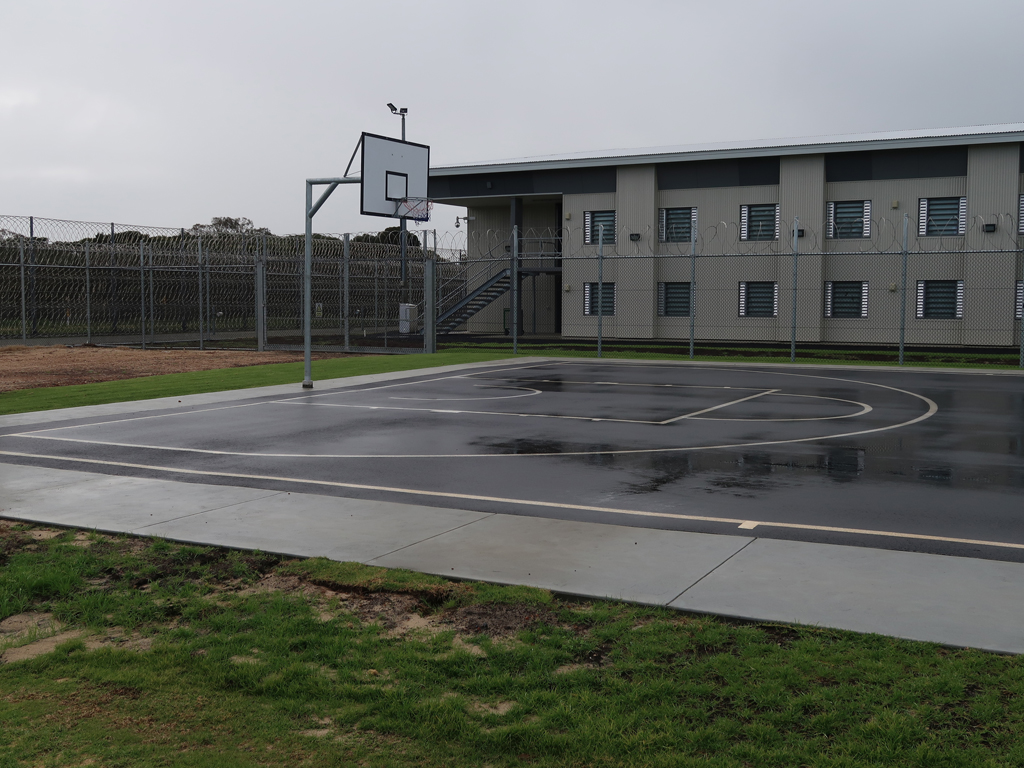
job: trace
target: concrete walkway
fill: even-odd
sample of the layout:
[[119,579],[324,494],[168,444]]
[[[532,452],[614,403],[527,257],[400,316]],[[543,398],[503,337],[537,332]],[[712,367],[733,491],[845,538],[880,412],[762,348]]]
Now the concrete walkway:
[[[296,556],[316,556],[504,584],[525,584],[579,596],[619,599],[738,618],[816,625],[1012,653],[1024,653],[1024,564],[758,538],[647,529],[218,485],[209,485],[0,463],[0,517],[50,524],[161,537],[187,542],[262,550]],[[233,392],[1,417],[0,426],[6,426],[237,399],[241,393]],[[295,391],[295,386],[245,390],[242,397]],[[371,377],[318,383],[318,387],[362,383]],[[372,377],[377,381],[423,374],[422,370]]]

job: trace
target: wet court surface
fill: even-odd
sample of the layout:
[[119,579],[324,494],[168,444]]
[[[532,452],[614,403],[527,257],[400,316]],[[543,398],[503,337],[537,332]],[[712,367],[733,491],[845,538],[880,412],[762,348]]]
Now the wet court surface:
[[451,373],[418,373],[402,380],[344,388],[342,381],[307,392],[259,397],[240,392],[235,402],[132,414],[128,403],[122,415],[3,428],[0,433],[0,460],[109,473],[279,489],[522,515],[1024,561],[1024,378],[1017,376],[900,371],[686,365],[586,361],[509,363]]

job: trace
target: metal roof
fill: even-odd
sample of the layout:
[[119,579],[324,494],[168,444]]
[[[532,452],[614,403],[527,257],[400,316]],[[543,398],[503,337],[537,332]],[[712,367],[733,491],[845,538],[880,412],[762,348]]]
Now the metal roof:
[[628,165],[778,155],[816,154],[824,152],[873,150],[1024,141],[1024,123],[1003,124],[919,130],[771,139],[756,141],[722,142],[664,147],[577,152],[465,164],[439,166],[430,168],[431,176],[450,176],[491,171],[500,172],[574,168],[615,165]]

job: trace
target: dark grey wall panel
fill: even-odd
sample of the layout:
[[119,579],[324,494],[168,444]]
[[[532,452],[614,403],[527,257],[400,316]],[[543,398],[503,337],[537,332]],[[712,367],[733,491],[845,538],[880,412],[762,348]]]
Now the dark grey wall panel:
[[579,194],[616,192],[616,168],[612,166],[591,168],[504,172],[433,177],[429,179],[429,197],[439,199],[450,198],[508,196],[539,194]]
[[777,156],[697,161],[659,164],[657,168],[658,188],[662,190],[673,189],[689,189],[722,187],[779,185],[780,171],[780,158]]
[[968,146],[923,148],[839,153],[825,154],[826,182],[882,180],[967,176]]

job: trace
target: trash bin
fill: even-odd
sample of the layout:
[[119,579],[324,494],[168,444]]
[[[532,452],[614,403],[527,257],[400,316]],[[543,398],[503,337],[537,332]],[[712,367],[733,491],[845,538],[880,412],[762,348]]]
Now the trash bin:
[[413,304],[401,303],[399,306],[399,334],[410,334],[416,332],[418,319],[417,312],[417,305]]

